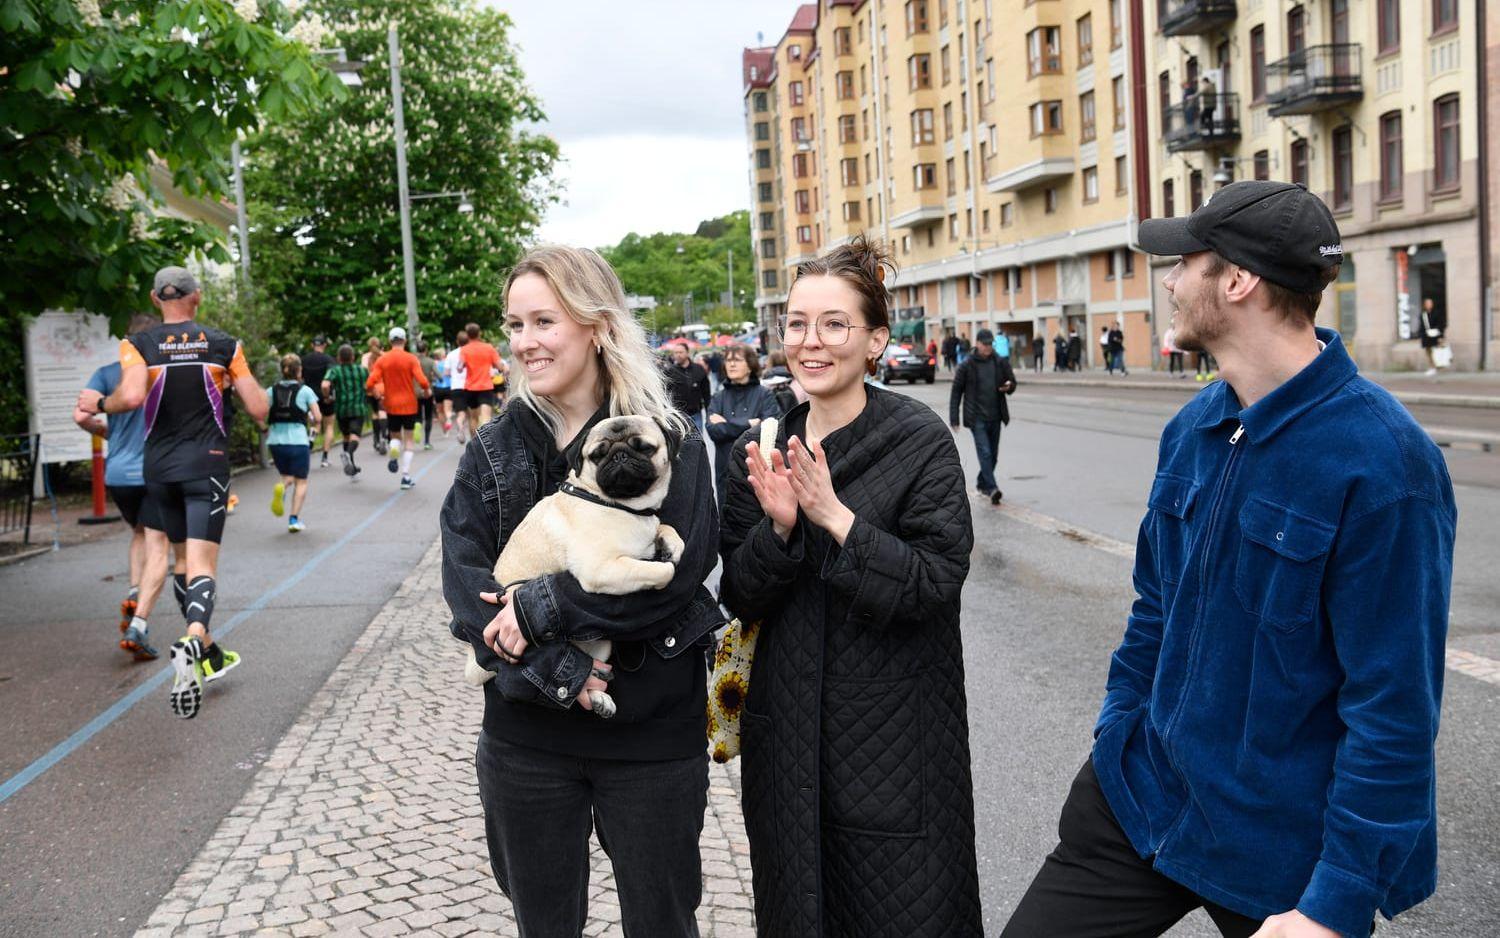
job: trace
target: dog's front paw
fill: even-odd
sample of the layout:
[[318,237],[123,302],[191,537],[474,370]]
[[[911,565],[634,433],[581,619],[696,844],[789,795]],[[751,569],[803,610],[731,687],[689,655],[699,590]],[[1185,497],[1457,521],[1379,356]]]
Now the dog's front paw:
[[590,691],[588,695],[592,708],[592,712],[601,718],[606,719],[612,718],[617,712],[616,704],[608,693],[603,691]]
[[658,529],[654,560],[675,563],[679,562],[685,549],[685,545],[679,534],[669,525],[661,524]]
[[646,586],[652,589],[663,589],[672,582],[676,572],[675,563],[663,561],[655,561],[648,564],[650,569],[645,578]]
[[465,665],[463,678],[465,682],[472,685],[479,686],[496,677],[496,672],[488,671],[479,665],[471,645],[467,650],[467,659]]

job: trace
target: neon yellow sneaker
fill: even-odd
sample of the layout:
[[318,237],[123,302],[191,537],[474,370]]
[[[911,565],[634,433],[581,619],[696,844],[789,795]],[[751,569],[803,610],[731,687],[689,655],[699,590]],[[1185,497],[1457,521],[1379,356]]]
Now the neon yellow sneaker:
[[277,517],[281,517],[284,512],[284,504],[285,486],[284,482],[278,482],[274,485],[270,507],[271,512]]
[[[219,649],[217,644],[208,649],[203,655],[199,662],[199,667],[204,683],[211,683],[221,678],[231,670],[240,664],[241,657],[238,653],[224,649]],[[217,658],[218,664],[214,666]]]

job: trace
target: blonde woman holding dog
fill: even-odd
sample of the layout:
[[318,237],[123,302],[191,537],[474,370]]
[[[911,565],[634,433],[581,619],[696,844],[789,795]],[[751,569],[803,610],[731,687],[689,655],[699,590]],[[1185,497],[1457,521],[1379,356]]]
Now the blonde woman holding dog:
[[861,237],[799,267],[778,329],[792,372],[810,398],[786,414],[773,452],[763,454],[752,430],[734,446],[722,519],[722,602],[741,619],[761,623],[742,719],[743,803],[753,869],[757,929],[765,936],[896,938],[975,938],[982,935],[959,609],[973,539],[968,498],[957,449],[941,417],[913,399],[866,383],[890,338],[885,253]]
[[[660,370],[612,268],[594,251],[545,245],[527,253],[506,283],[504,327],[511,345],[513,397],[502,413],[479,428],[467,445],[441,514],[444,590],[455,636],[469,642],[480,665],[498,676],[483,685],[484,717],[475,759],[491,862],[497,884],[511,899],[522,937],[579,936],[588,920],[589,834],[595,829],[613,865],[625,933],[656,938],[696,937],[695,911],[702,894],[698,844],[708,793],[705,732],[706,648],[722,617],[703,583],[714,566],[718,535],[711,476],[702,440],[673,408]],[[559,490],[585,436],[600,421],[625,414],[650,418],[684,438],[672,470],[668,494],[656,515],[680,535],[684,545],[673,579],[663,588],[616,596],[586,593],[571,574],[551,574],[502,588],[492,576],[498,558],[517,526],[539,500]],[[607,721],[591,711],[589,694],[607,689],[618,711]],[[611,638],[611,660],[596,661],[573,644]]]

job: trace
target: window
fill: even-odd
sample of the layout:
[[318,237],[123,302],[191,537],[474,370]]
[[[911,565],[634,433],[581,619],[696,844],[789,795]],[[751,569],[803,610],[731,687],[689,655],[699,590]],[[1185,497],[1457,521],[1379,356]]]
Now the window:
[[1376,0],[1377,24],[1378,54],[1384,54],[1398,50],[1400,46],[1400,0]]
[[943,131],[945,140],[951,140],[953,136],[952,105],[950,101],[943,104]]
[[1306,45],[1306,19],[1304,7],[1298,5],[1289,10],[1286,16],[1286,51],[1289,56],[1302,52]]
[[919,33],[925,33],[929,31],[928,11],[928,0],[909,0],[905,5],[906,31],[908,36]]
[[835,29],[833,34],[834,42],[834,50],[836,55],[847,55],[852,53],[852,40],[851,29],[848,27],[840,27]]
[[775,238],[763,238],[761,241],[761,257],[764,259],[774,259],[776,256],[776,243]]
[[859,74],[860,78],[859,85],[861,95],[867,94],[867,71],[865,65],[861,65]]
[[755,125],[755,139],[758,141],[765,141],[769,140],[769,124],[766,122],[757,122]]
[[761,231],[769,230],[775,225],[774,212],[760,212],[760,222],[759,227]]
[[1014,267],[1007,270],[1007,287],[1010,293],[1018,293],[1022,292],[1023,286],[1023,278],[1024,268],[1018,267]]
[[1300,139],[1292,143],[1290,149],[1290,181],[1295,184],[1308,185],[1309,168],[1308,163],[1308,144],[1306,140]]
[[1105,268],[1105,278],[1107,281],[1115,279],[1117,275],[1116,270],[1116,251],[1104,252]]
[[958,217],[956,213],[948,214],[948,241],[953,242],[958,240]]
[[945,45],[940,49],[940,63],[941,85],[946,86],[951,82],[951,71],[950,50],[949,46]]
[[797,190],[794,195],[794,199],[795,211],[799,214],[806,214],[811,211],[810,194],[809,190]]
[[1346,125],[1334,129],[1332,133],[1333,191],[1333,209],[1338,210],[1346,210],[1352,207],[1353,166],[1352,129]]
[[1253,160],[1253,165],[1254,179],[1261,181],[1265,181],[1270,179],[1270,159],[1268,150],[1261,150],[1254,153]]
[[1158,92],[1160,112],[1164,119],[1171,106],[1172,84],[1169,72],[1163,71],[1158,75]]
[[1434,102],[1435,157],[1434,166],[1434,188],[1439,190],[1456,188],[1460,185],[1459,164],[1460,131],[1459,120],[1459,95],[1450,93]]
[[909,90],[913,91],[931,88],[930,55],[924,54],[912,55],[908,60],[909,80]]
[[1113,129],[1118,131],[1126,129],[1127,104],[1126,99],[1125,81],[1123,77],[1117,77],[1112,80],[1113,112]]
[[773,289],[777,288],[777,272],[774,270],[766,270],[762,272],[762,284],[764,288]]
[[1043,190],[1043,204],[1045,213],[1051,214],[1056,212],[1058,203],[1056,188],[1048,187]]
[[763,148],[756,151],[757,169],[771,169],[771,150]]
[[874,176],[872,165],[872,155],[869,153],[864,154],[865,170],[865,177],[873,182],[875,177]]
[[914,178],[914,189],[919,191],[936,188],[936,163],[924,163],[913,166]]
[[1174,190],[1174,183],[1171,179],[1162,181],[1162,191],[1163,217],[1173,217],[1175,213]]
[[799,44],[793,44],[788,46],[787,54],[789,59],[793,61],[801,60],[801,49]]
[[1128,160],[1126,156],[1119,156],[1114,159],[1115,169],[1115,191],[1117,195],[1124,195],[1128,193],[1129,189]]
[[1196,211],[1203,203],[1203,177],[1201,171],[1194,169],[1189,176],[1189,189],[1190,211]]
[[766,92],[756,92],[753,97],[754,101],[754,111],[761,113],[766,112],[768,108],[767,97]]
[[838,71],[835,76],[835,96],[837,100],[849,100],[855,98],[853,71]]
[[946,194],[950,196],[955,195],[957,190],[957,180],[955,168],[955,162],[953,158],[948,158],[945,163]]
[[1265,100],[1266,92],[1266,52],[1264,26],[1255,26],[1250,33],[1250,72],[1252,101],[1260,102]]
[[846,222],[856,222],[860,221],[861,215],[861,207],[859,201],[848,201],[843,204],[843,220]]
[[1030,106],[1031,128],[1032,137],[1062,132],[1062,105],[1060,101],[1044,101],[1036,103]]
[[869,110],[866,109],[861,111],[861,141],[868,141],[869,137]]
[[968,111],[967,104],[968,98],[967,91],[960,92],[959,125],[960,131],[967,131],[968,127],[967,121]]
[[808,159],[807,154],[803,154],[799,153],[792,156],[793,176],[800,178],[805,178],[809,173]]
[[771,183],[767,182],[763,182],[759,184],[759,201],[765,202],[769,202],[773,200],[773,188]]
[[1123,38],[1122,0],[1110,0],[1109,6],[1111,33],[1111,50],[1121,48]]
[[1432,30],[1434,34],[1453,30],[1458,28],[1459,14],[1458,0],[1432,0],[1432,12],[1433,26]]
[[857,129],[855,115],[849,114],[838,117],[838,130],[839,144],[857,143]]
[[854,157],[845,158],[840,161],[840,168],[841,182],[843,186],[848,187],[858,185],[859,181],[858,159]]
[[1007,202],[1001,205],[1000,210],[1000,226],[1003,228],[1009,227],[1013,224],[1014,218],[1014,214],[1013,203]]
[[1097,202],[1099,198],[1098,172],[1096,167],[1085,167],[1082,172],[1083,192],[1082,200],[1085,204]]
[[789,99],[792,106],[801,106],[803,103],[803,86],[801,81],[794,81],[789,84]]
[[1093,90],[1079,96],[1080,120],[1080,142],[1087,142],[1096,139],[1096,131],[1095,98]]
[[811,226],[803,225],[797,227],[797,239],[799,243],[806,244],[811,244],[813,239]]
[[934,121],[934,111],[928,108],[914,110],[911,115],[912,144],[916,146],[935,142]]
[[1093,60],[1092,41],[1092,21],[1091,14],[1085,14],[1077,20],[1078,66],[1082,67],[1091,64]]
[[791,120],[791,135],[794,141],[806,141],[810,139],[807,129],[806,118],[798,117]]
[[991,229],[991,210],[986,208],[982,210],[981,218],[982,222],[982,233],[989,233]]
[[1034,77],[1041,74],[1061,73],[1060,38],[1060,26],[1042,26],[1027,33],[1028,77]]
[[1402,131],[1401,112],[1393,111],[1381,116],[1379,124],[1380,156],[1380,180],[1379,195],[1381,200],[1399,200],[1403,192],[1402,178],[1403,169],[1402,152]]
[[1122,251],[1123,263],[1122,265],[1123,269],[1122,277],[1129,278],[1133,277],[1135,270],[1135,253],[1129,250]]
[[948,27],[948,0],[937,0],[937,4],[939,17],[939,25],[940,29]]

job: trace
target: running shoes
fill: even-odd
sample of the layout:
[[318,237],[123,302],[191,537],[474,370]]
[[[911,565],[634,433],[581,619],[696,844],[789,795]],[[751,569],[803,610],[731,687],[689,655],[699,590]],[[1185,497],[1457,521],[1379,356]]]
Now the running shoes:
[[202,674],[202,680],[206,683],[215,682],[241,663],[241,657],[238,653],[225,649],[221,649],[216,645],[211,647],[200,662],[200,670]]
[[284,506],[285,486],[284,482],[277,482],[273,487],[270,509],[273,515],[280,517],[284,514]]
[[121,602],[120,609],[120,613],[121,617],[119,625],[119,629],[122,634],[126,632],[137,611],[138,603],[136,596],[130,596]]
[[146,661],[155,660],[159,655],[158,651],[148,643],[146,634],[133,626],[128,626],[118,644],[121,649],[132,654],[136,661]]
[[408,475],[403,475],[400,484],[400,490],[408,490],[414,487],[414,479]]
[[201,708],[203,680],[200,664],[205,654],[201,641],[197,637],[186,636],[171,645],[170,655],[173,672],[173,682],[169,695],[172,712],[177,716],[184,719],[194,718]]
[[305,530],[306,526],[298,517],[293,516],[289,518],[288,531],[291,533],[297,533]]
[[389,456],[387,464],[388,471],[393,474],[397,472],[399,467],[399,459],[401,448],[400,440],[392,440],[388,450]]

